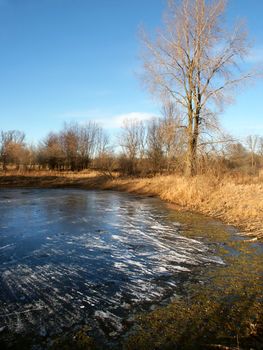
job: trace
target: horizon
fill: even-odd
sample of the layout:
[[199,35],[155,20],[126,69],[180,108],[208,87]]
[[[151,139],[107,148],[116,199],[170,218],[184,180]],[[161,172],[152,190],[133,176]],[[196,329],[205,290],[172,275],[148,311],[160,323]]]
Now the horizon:
[[[162,15],[166,5],[166,0],[158,0],[153,3],[149,0],[128,2],[116,0],[102,0],[94,2],[78,1],[77,5],[70,0],[48,0],[44,2],[29,0],[25,0],[22,4],[16,1],[1,0],[0,5],[1,13],[0,40],[3,54],[0,72],[1,77],[0,92],[0,117],[2,130],[16,129],[25,132],[27,141],[36,144],[51,131],[58,132],[62,127],[64,122],[78,122],[83,123],[93,120],[100,124],[112,134],[117,132],[123,120],[130,117],[145,120],[155,116],[159,116],[161,107],[141,85],[136,73],[140,70],[138,29],[142,23],[148,32],[153,33],[162,21]],[[236,96],[236,100],[231,106],[227,106],[219,118],[224,129],[237,138],[242,138],[250,134],[263,135],[263,121],[260,100],[263,89],[263,82],[259,79],[241,90]],[[258,65],[263,63],[263,46],[262,37],[263,31],[258,14],[263,11],[263,3],[257,2],[250,6],[248,1],[229,1],[226,13],[226,24],[230,27],[232,22],[239,18],[246,18],[250,41],[254,41],[254,45],[246,62]]]

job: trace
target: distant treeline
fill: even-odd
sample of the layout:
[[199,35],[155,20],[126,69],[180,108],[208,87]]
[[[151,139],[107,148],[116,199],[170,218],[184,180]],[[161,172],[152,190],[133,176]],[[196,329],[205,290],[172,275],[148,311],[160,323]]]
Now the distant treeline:
[[[187,148],[187,137],[178,117],[175,117],[173,113],[167,113],[161,118],[154,118],[149,121],[125,120],[114,145],[107,134],[99,124],[91,121],[86,124],[71,123],[65,124],[61,131],[49,133],[37,146],[32,146],[26,143],[24,133],[16,130],[0,131],[0,159],[2,171],[14,169],[23,171],[28,170],[80,171],[86,169],[95,169],[109,175],[116,171],[126,175],[141,176],[164,173],[184,173]],[[200,139],[198,147],[198,173],[204,173],[210,171],[219,174],[226,171],[240,171],[250,174],[257,174],[263,166],[263,137],[252,135],[241,141],[234,140],[228,136],[221,135],[217,140],[213,134],[213,142],[206,138]]]

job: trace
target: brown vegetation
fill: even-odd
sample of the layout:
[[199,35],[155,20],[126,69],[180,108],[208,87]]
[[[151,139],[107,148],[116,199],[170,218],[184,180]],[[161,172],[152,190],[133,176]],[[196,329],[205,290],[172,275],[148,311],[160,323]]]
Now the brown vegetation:
[[[165,111],[163,118],[155,118],[145,122],[134,120],[125,121],[117,144],[114,149],[102,128],[92,122],[85,125],[74,124],[66,125],[59,133],[50,133],[36,148],[26,144],[24,133],[15,130],[9,131],[2,131],[0,135],[0,171],[7,172],[11,170],[16,170],[22,173],[26,171],[59,171],[63,173],[69,171],[98,170],[110,176],[116,170],[123,175],[144,177],[159,174],[165,175],[176,174],[182,175],[187,161],[187,145],[184,130],[179,127],[179,118],[173,109],[171,114],[164,106]],[[250,135],[244,141],[227,139],[220,144],[208,143],[200,143],[197,154],[196,169],[198,175],[212,173],[217,176],[221,176],[227,173],[241,173],[245,175],[259,175],[263,168],[262,137],[255,135]]]

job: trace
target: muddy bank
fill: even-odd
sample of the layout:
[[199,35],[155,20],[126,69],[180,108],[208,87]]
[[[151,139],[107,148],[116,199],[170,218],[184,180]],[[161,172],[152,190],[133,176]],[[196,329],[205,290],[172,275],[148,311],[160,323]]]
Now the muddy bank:
[[201,213],[219,219],[228,224],[236,226],[240,229],[240,234],[247,235],[249,240],[263,240],[263,184],[262,180],[251,182],[239,181],[228,178],[219,179],[214,177],[198,176],[190,179],[180,176],[158,176],[151,178],[119,178],[110,179],[106,176],[102,176],[95,173],[90,174],[40,175],[12,175],[0,176],[0,188],[15,187],[58,188],[71,187],[89,189],[107,189],[123,191],[151,196],[156,196],[169,203],[177,210],[191,211]]

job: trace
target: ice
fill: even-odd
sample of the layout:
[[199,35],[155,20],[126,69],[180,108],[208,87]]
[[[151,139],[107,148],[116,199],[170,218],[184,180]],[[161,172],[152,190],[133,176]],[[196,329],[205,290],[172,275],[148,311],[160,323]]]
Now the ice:
[[2,250],[15,246],[15,244],[7,244],[7,245],[0,247],[0,250]]
[[0,200],[0,330],[5,329],[20,333],[33,331],[41,335],[54,334],[79,323],[91,322],[92,326],[114,336],[123,330],[122,322],[132,316],[129,313],[149,308],[149,304],[155,305],[173,295],[183,276],[187,279],[197,266],[224,263],[203,242],[182,236],[180,232],[180,224],[169,219],[168,210],[161,202],[153,198],[143,198],[122,193],[74,190],[27,190],[25,194],[22,190],[0,190],[8,200]]

